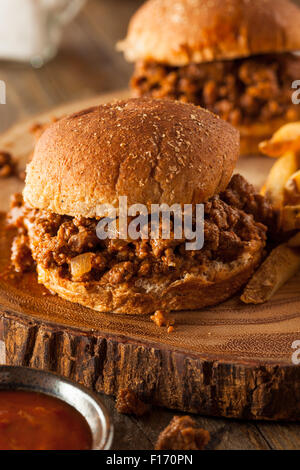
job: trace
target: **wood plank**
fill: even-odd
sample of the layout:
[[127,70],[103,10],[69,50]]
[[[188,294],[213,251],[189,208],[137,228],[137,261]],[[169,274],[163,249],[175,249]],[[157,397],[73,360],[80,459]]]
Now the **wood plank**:
[[[255,425],[251,423],[228,420],[208,418],[197,416],[193,417],[198,426],[209,431],[211,439],[207,447],[208,450],[269,450],[270,447]],[[160,409],[154,408],[151,413],[140,418],[132,418],[143,432],[154,445],[160,432],[168,425],[174,415],[175,412],[164,410],[163,414]],[[182,413],[175,413],[179,415]]]
[[296,424],[288,423],[283,424],[281,423],[275,423],[271,426],[264,423],[258,423],[257,426],[262,435],[273,449],[282,450],[300,450],[300,426]]
[[[112,447],[113,450],[153,450],[157,439],[160,433],[169,423],[174,415],[174,411],[153,407],[148,414],[141,417],[137,417],[120,414],[115,410],[115,399],[101,394],[101,397],[110,414],[114,423],[115,431],[114,439]],[[225,419],[208,418],[197,416],[192,416],[198,426],[209,431],[211,439],[206,450],[268,450],[272,448],[261,433],[256,424],[251,423]],[[268,423],[264,423],[265,429],[271,430],[275,425]],[[289,434],[289,425],[283,427]],[[175,415],[180,415],[180,412],[176,412]]]

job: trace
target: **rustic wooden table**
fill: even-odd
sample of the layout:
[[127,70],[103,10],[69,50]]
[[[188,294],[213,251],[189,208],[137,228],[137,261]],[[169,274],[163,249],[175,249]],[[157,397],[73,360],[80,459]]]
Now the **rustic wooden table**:
[[[0,79],[5,81],[7,88],[7,104],[0,107],[0,132],[24,118],[47,110],[62,103],[92,96],[96,93],[107,92],[127,87],[132,67],[124,62],[123,56],[115,52],[115,43],[125,35],[127,23],[132,13],[143,2],[139,0],[89,0],[86,6],[73,24],[66,29],[63,43],[59,53],[55,59],[41,69],[35,69],[30,66],[0,61]],[[210,449],[300,449],[300,425],[290,423],[242,422],[230,420],[218,419],[196,416],[195,418],[200,426],[210,431],[211,435]],[[120,415],[115,411],[113,398],[102,396],[112,416],[115,427],[114,449],[118,450],[153,449],[158,434],[168,423],[174,414],[171,410],[154,409],[149,415],[142,418]]]

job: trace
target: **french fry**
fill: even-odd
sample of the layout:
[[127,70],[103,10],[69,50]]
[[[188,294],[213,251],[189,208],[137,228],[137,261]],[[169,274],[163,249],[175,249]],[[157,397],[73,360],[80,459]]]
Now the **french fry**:
[[271,298],[280,287],[299,271],[300,267],[300,250],[289,247],[288,244],[282,244],[275,248],[256,272],[247,285],[241,297],[242,301],[247,304],[259,304],[265,302]]
[[260,192],[260,194],[263,196],[265,196],[266,192],[266,184],[265,184],[261,187]]
[[300,170],[299,170],[292,174],[292,175],[287,181],[285,185],[285,192],[287,193],[288,199],[292,198],[298,198],[300,195]]
[[284,204],[287,205],[296,205],[300,204],[300,170],[299,170],[291,176],[286,183],[284,190],[285,195],[284,200]]
[[[281,229],[286,232],[300,229],[300,122],[288,124],[279,129],[270,140],[261,143],[260,150],[268,156],[279,157],[273,166],[263,187],[261,193],[270,199],[275,209],[280,211],[280,221]],[[242,302],[257,304],[262,303],[270,299],[278,289],[300,269],[300,230],[290,240],[274,249],[257,271],[247,285],[241,297]]]
[[297,171],[297,172],[293,174],[291,178],[294,182],[296,187],[297,187],[298,192],[300,192],[300,170]]
[[300,247],[300,232],[299,232],[291,238],[287,243],[288,246],[291,247]]
[[281,217],[281,226],[284,232],[285,231],[291,231],[296,229],[300,229],[300,205],[292,206],[284,206],[282,210]]
[[290,178],[298,169],[298,162],[296,156],[294,152],[288,152],[277,160],[271,169],[265,184],[265,194],[269,199],[273,205],[275,209],[281,209],[284,202],[285,186],[287,182]]
[[275,132],[271,139],[260,143],[259,148],[262,153],[271,157],[280,157],[285,153],[289,151],[295,151],[300,150],[300,121],[298,122],[288,123]]

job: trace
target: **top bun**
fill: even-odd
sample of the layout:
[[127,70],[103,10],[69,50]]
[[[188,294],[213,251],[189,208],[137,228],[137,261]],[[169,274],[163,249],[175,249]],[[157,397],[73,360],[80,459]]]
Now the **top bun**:
[[118,49],[124,51],[127,60],[134,62],[140,60],[151,60],[175,66],[183,66],[192,62],[197,63],[236,58],[259,54],[276,52],[293,51],[300,49],[300,9],[290,0],[148,0],[135,14],[130,23],[127,38],[118,44]]
[[95,107],[85,110],[64,118],[48,127],[37,143],[32,161],[27,167],[26,185],[24,191],[24,199],[30,206],[51,211],[63,215],[93,217],[97,217],[97,206],[101,204],[110,204],[117,208],[119,196],[128,196],[128,205],[139,203],[148,205],[152,203],[165,203],[170,205],[174,203],[201,203],[225,189],[229,182],[239,154],[239,133],[230,125],[208,111],[190,104],[185,104],[173,101],[138,98]]

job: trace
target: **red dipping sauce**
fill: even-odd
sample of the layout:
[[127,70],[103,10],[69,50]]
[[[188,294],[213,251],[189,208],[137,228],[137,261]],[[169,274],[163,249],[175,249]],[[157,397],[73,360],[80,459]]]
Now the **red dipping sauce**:
[[87,422],[81,414],[71,406],[60,400],[40,393],[21,391],[0,391],[0,450],[87,450],[92,448],[92,438],[91,431]]

